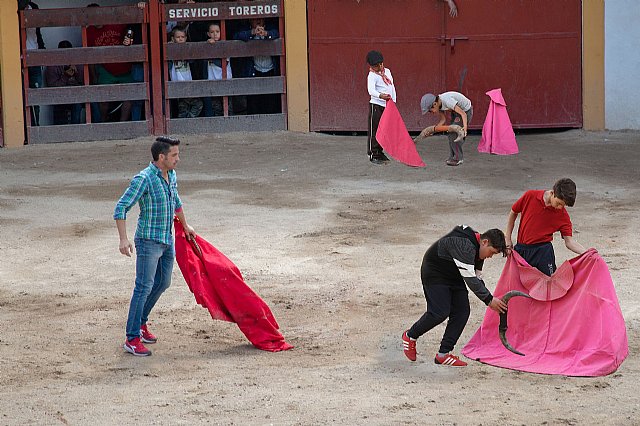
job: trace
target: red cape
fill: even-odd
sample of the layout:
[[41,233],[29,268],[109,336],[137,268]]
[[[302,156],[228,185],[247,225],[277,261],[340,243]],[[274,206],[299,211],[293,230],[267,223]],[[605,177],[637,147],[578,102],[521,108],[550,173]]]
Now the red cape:
[[614,372],[628,355],[628,345],[625,324],[607,265],[594,248],[583,254],[567,261],[550,277],[530,266],[515,252],[508,258],[494,293],[498,297],[511,290],[518,290],[531,295],[533,299],[514,297],[509,302],[507,339],[513,347],[526,355],[520,356],[509,351],[502,345],[498,334],[499,314],[487,309],[482,325],[461,352],[469,358],[495,366],[530,372],[571,376],[602,376]]
[[425,167],[425,164],[417,151],[415,143],[407,131],[406,126],[395,104],[392,100],[388,100],[384,111],[381,117],[376,134],[376,138],[386,153],[398,161],[413,167]]
[[187,240],[181,223],[175,219],[175,240],[176,259],[184,278],[195,297],[197,303],[208,309],[213,319],[235,322],[250,342],[258,349],[274,352],[292,349],[278,330],[279,326],[268,305],[245,283],[239,270],[226,256],[205,240],[196,235],[195,244]]

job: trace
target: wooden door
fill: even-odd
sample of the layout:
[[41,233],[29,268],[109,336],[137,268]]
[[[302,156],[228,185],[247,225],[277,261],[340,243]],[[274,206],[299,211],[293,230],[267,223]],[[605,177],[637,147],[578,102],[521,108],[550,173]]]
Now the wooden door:
[[384,56],[385,64],[392,72],[397,89],[398,107],[405,119],[409,118],[414,128],[420,115],[418,110],[420,97],[429,87],[442,87],[444,80],[444,58],[440,40],[445,3],[438,1],[409,0],[308,0],[309,26],[310,112],[310,129],[316,131],[366,131],[369,96],[367,92],[367,74],[366,53],[371,50],[379,50]]
[[582,127],[581,64],[581,0],[552,1],[500,0],[455,0],[460,10],[456,18],[450,16],[445,2],[437,0],[308,0],[309,40],[310,128],[314,131],[365,131],[367,122],[366,53],[372,49],[380,50],[385,58],[385,65],[393,72],[398,96],[398,107],[409,130],[418,130],[430,123],[428,118],[420,115],[419,98],[426,92],[438,93],[450,90],[463,91],[475,105],[472,128],[481,128],[488,106],[487,90],[501,87],[515,128]]
[[490,101],[485,92],[501,87],[514,128],[582,127],[581,29],[581,0],[564,0],[560,2],[552,0],[520,1],[509,0],[463,1],[457,0],[461,8],[458,18],[446,20],[444,44],[446,63],[445,90],[461,91],[471,99],[474,106],[473,128],[481,128]]

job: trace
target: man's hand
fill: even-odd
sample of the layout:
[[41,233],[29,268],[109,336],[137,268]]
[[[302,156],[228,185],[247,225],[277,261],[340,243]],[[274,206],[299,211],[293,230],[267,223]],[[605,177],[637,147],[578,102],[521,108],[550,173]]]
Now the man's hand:
[[496,297],[495,296],[489,304],[488,307],[495,311],[499,313],[503,313],[507,311],[507,305],[500,299]]
[[184,230],[187,238],[192,237],[190,238],[194,238],[196,237],[196,233],[194,229],[194,228],[187,224],[187,225],[184,226]]
[[124,240],[120,240],[119,249],[120,253],[129,257],[131,257],[131,253],[132,254],[134,249],[132,244],[131,243],[128,239],[122,239]]
[[386,101],[391,100],[392,98],[390,94],[382,93],[378,96],[382,99]]
[[67,76],[70,77],[74,76],[76,73],[76,68],[74,65],[70,65],[64,71]]

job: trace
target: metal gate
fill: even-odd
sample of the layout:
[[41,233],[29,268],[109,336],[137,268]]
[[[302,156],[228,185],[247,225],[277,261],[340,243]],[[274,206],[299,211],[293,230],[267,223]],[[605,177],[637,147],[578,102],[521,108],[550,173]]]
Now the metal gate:
[[457,18],[450,17],[445,2],[417,0],[377,0],[355,1],[331,0],[309,0],[310,129],[315,131],[361,131],[366,129],[368,95],[366,88],[367,66],[364,59],[368,50],[375,49],[383,52],[386,66],[392,71],[398,94],[398,107],[410,131],[426,126],[430,119],[420,116],[419,99],[426,92],[439,93],[451,90],[463,92],[471,99],[474,106],[474,117],[470,128],[480,128],[488,107],[487,91],[498,87],[502,89],[513,125],[517,128],[562,127],[582,127],[581,24],[581,0],[554,1],[540,0],[535,2],[506,0],[473,1],[456,0],[459,9]]
[[[131,6],[25,10],[20,12],[20,22],[27,143],[41,143],[131,138],[150,134],[277,130],[287,129],[286,100],[285,96],[284,13],[282,0],[265,0],[187,4],[161,4],[159,0],[150,0],[145,7]],[[278,57],[281,72],[279,76],[173,82],[168,79],[167,66],[170,61],[181,60],[222,59],[260,56]],[[182,44],[168,43],[165,29],[167,21],[187,19],[192,22],[205,21],[219,21],[223,38],[228,21],[248,20],[253,18],[273,18],[278,20],[279,38],[271,40],[222,40],[214,44],[203,41]],[[26,50],[26,30],[40,27],[80,27],[82,32],[82,47],[60,49]],[[29,88],[29,67],[64,66],[69,64],[80,64],[84,70],[84,80],[80,86]],[[141,44],[95,47],[87,47],[87,27],[112,24],[138,24],[142,37]],[[193,118],[171,118],[171,101],[176,98],[203,97],[224,97],[224,115],[219,117]],[[63,105],[83,104],[85,112],[83,124],[33,126],[30,119],[32,108],[44,105]],[[96,64],[126,63],[142,64],[142,82],[95,85],[89,79],[89,66]],[[105,122],[92,122],[93,112],[99,103],[131,101],[144,103],[144,119],[137,121]],[[260,95],[279,94],[279,114],[229,115],[229,97]]]

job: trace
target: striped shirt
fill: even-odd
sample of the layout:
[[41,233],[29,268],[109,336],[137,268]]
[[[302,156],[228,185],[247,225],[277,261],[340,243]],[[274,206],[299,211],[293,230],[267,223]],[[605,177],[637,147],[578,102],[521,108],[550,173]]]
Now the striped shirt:
[[175,212],[181,210],[182,204],[177,191],[177,178],[174,170],[168,171],[169,183],[162,176],[162,171],[151,162],[148,167],[134,176],[128,188],[117,202],[113,216],[115,220],[126,220],[126,214],[132,208],[134,204],[139,203],[140,211],[135,237],[144,239],[148,239],[170,245],[172,244],[172,225]]

